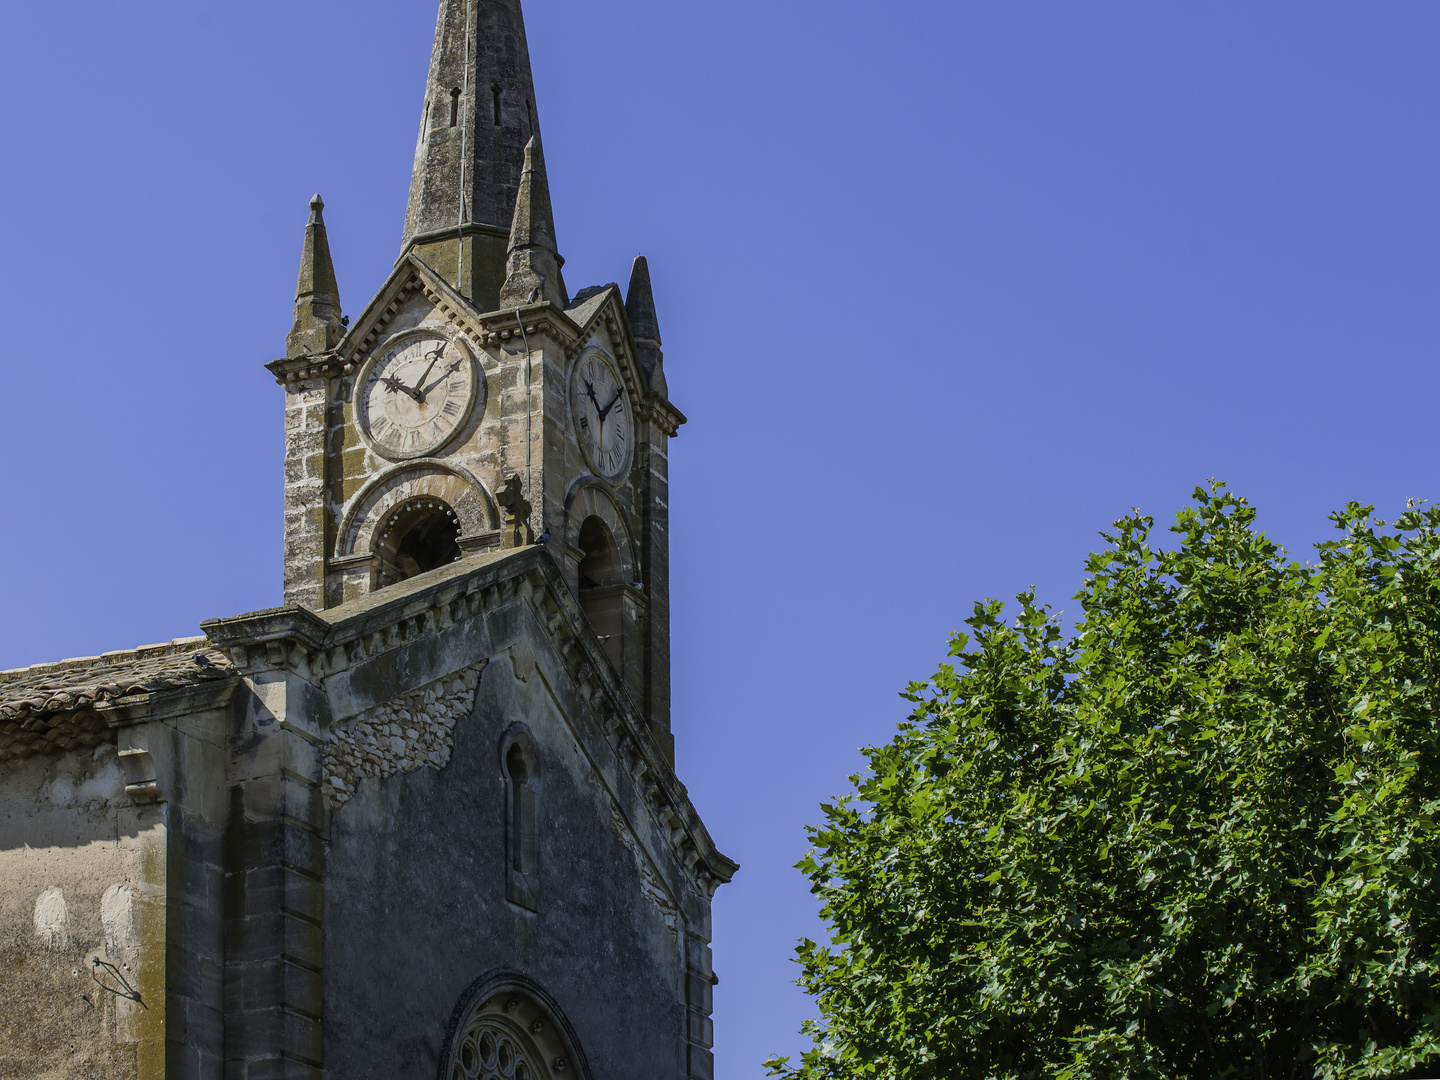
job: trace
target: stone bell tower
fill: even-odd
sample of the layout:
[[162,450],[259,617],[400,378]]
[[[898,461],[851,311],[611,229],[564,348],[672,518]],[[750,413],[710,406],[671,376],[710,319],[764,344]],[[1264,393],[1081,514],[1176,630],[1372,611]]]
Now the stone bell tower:
[[344,316],[319,195],[310,199],[286,355],[266,366],[284,391],[284,606],[204,621],[201,636],[0,673],[0,824],[0,967],[9,993],[0,1038],[0,1075],[64,1078],[294,1080],[608,1080],[617,1076],[713,1080],[712,897],[738,868],[714,843],[676,774],[670,729],[667,446],[685,417],[670,404],[648,264],[636,258],[626,291],[613,282],[567,291],[517,0],[442,0],[401,250],[386,282],[359,312]]
[[685,419],[669,402],[648,265],[637,257],[625,293],[614,283],[586,287],[571,297],[564,280],[519,0],[442,0],[426,84],[399,258],[388,281],[353,322],[343,318],[319,198],[313,198],[303,249],[294,323],[284,358],[269,367],[286,391],[285,600],[319,611],[461,559],[539,541],[547,544],[611,660],[667,748],[669,728],[668,441]]

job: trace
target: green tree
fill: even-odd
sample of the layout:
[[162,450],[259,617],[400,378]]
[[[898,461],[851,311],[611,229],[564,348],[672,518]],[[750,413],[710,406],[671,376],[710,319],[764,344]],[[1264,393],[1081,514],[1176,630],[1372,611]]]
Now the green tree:
[[1171,549],[1151,546],[1152,519],[1136,514],[1118,522],[1105,550],[1089,558],[1074,635],[1029,592],[1019,594],[1019,614],[1007,623],[1000,602],[979,603],[936,676],[905,691],[915,709],[891,743],[864,751],[869,767],[811,831],[813,850],[800,865],[822,903],[832,940],[800,944],[801,984],[816,999],[821,1019],[804,1025],[814,1044],[798,1061],[770,1060],[771,1074],[801,1078],[1133,1078],[1405,1076],[1440,1055],[1440,1015],[1435,970],[1440,919],[1436,664],[1440,654],[1440,511],[1412,506],[1390,527],[1356,504],[1333,516],[1342,537],[1318,546],[1314,564],[1296,563],[1254,527],[1254,509],[1216,483],[1177,516]]

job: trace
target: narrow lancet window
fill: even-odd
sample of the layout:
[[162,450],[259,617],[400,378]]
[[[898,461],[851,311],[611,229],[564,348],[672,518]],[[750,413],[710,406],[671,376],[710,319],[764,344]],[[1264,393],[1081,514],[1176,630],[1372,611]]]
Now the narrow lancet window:
[[502,88],[497,84],[492,86],[493,110],[494,126],[501,126],[502,122],[501,103]]
[[510,845],[512,869],[523,873],[530,869],[535,860],[534,793],[528,784],[528,773],[522,748],[518,744],[512,746],[507,756],[507,762],[510,779],[512,802],[510,817],[511,832]]
[[502,761],[505,785],[506,862],[507,900],[537,911],[539,849],[538,836],[539,763],[530,737],[523,725],[517,724],[510,729],[503,745]]
[[449,92],[451,97],[449,126],[453,128],[458,125],[461,90],[458,88],[454,88]]

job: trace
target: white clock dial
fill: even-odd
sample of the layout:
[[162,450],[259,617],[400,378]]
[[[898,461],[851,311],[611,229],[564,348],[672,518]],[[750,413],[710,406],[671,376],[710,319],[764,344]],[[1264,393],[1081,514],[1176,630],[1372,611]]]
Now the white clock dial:
[[480,379],[476,365],[463,346],[436,335],[409,338],[389,348],[362,369],[355,393],[359,424],[374,448],[389,458],[402,459],[429,455],[447,443],[465,422],[474,403]]
[[598,354],[592,353],[582,357],[575,367],[571,383],[571,406],[580,442],[593,470],[611,481],[624,475],[629,465],[633,431],[633,419],[624,385],[609,364]]

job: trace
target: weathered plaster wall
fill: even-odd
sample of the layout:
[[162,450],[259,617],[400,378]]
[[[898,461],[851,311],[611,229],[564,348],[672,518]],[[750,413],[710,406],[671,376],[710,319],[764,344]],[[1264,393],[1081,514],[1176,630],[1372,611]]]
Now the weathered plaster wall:
[[[572,1023],[596,1079],[685,1076],[684,924],[663,880],[633,836],[604,776],[594,767],[564,718],[559,701],[569,690],[550,686],[564,671],[545,662],[544,643],[531,637],[522,618],[510,627],[517,646],[492,658],[480,680],[473,713],[458,722],[449,764],[361,780],[358,791],[332,815],[326,864],[325,1027],[327,1069],[336,1077],[431,1080],[455,1005],[470,982],[498,967],[522,970],[548,990]],[[534,913],[506,900],[506,804],[500,757],[503,734],[516,720],[527,724],[539,758],[537,905]],[[475,641],[481,651],[499,643]]]
[[[125,781],[112,743],[55,758],[39,756],[0,764],[0,977],[5,1005],[0,1011],[0,1076],[85,1080],[163,1076],[166,834],[159,809],[135,807],[125,793]],[[94,977],[114,989],[125,989],[114,971],[93,966],[96,959],[114,965],[139,995],[143,1004],[104,990]]]

